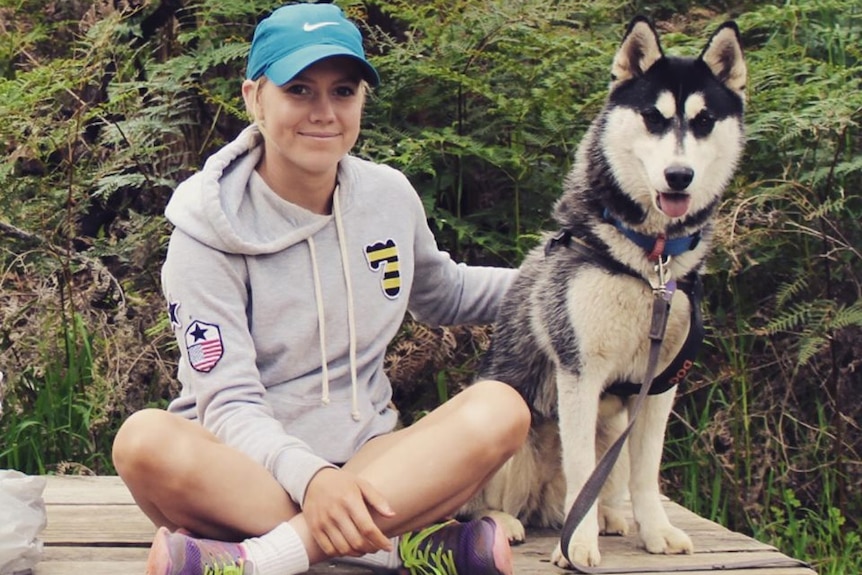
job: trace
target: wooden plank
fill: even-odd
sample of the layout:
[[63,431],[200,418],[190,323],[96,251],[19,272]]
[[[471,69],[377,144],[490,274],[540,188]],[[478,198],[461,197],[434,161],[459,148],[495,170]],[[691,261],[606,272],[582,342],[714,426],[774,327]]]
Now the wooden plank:
[[[35,575],[58,575],[70,572],[82,572],[91,575],[140,575],[145,572],[146,558],[155,528],[137,507],[122,481],[116,477],[49,477],[45,493],[48,515],[48,526],[41,536],[45,544],[44,557],[35,570]],[[625,537],[603,537],[600,541],[604,568],[614,568],[627,575],[663,573],[669,575],[683,569],[689,575],[713,575],[719,570],[738,575],[816,575],[814,571],[804,566],[791,564],[792,560],[771,546],[707,520],[671,501],[665,501],[665,507],[673,523],[688,532],[694,542],[696,554],[677,556],[652,555],[639,548],[632,523],[631,534]],[[558,533],[548,530],[529,530],[527,543],[513,547],[514,571],[519,575],[558,575],[571,573],[550,564],[549,557],[558,540]],[[371,573],[367,568],[327,563],[312,567],[311,575],[363,575]],[[777,563],[759,568],[734,568],[754,560],[769,560]]]
[[[754,574],[759,575],[816,575],[814,571],[802,565],[793,564],[794,560],[767,546],[753,545],[747,548],[732,545],[710,544],[707,534],[693,537],[696,551],[693,555],[653,555],[638,546],[636,535],[602,537],[599,542],[602,559],[601,567],[632,575],[646,573],[670,573],[684,569],[686,573],[707,573],[719,571],[729,571],[736,575]],[[550,530],[529,530],[525,544],[512,547],[516,573],[538,573],[537,568],[542,565],[541,571],[548,573],[571,573],[550,564],[550,556],[558,541],[558,534]],[[782,567],[739,569],[744,562],[769,560]],[[750,538],[737,533],[733,540],[742,541]],[[696,569],[707,565],[711,569]]]
[[[59,575],[73,572],[86,573],[90,575],[142,575],[145,571],[147,549],[140,548],[92,547],[48,547],[42,562],[37,565],[35,575]],[[535,552],[525,551],[524,546],[515,547],[514,570],[517,575],[568,575],[573,573],[551,565],[544,550],[537,556]],[[791,567],[774,567],[769,569],[757,568],[727,571],[733,575],[815,575],[810,569]],[[316,566],[310,571],[310,575],[360,575],[371,572],[367,569],[327,563]],[[624,566],[622,572],[631,575],[635,575],[646,572],[636,567]],[[715,571],[698,570],[685,572],[689,575],[715,575]],[[671,575],[673,567],[666,562],[662,566],[668,569],[658,572]],[[602,567],[611,567],[612,563],[606,560]]]
[[34,575],[65,575],[71,573],[84,573],[88,575],[143,575],[146,570],[146,561],[148,549],[143,547],[94,547],[45,545],[42,560],[35,566]]
[[67,575],[71,573],[82,573],[88,575],[143,575],[146,571],[146,561],[134,562],[119,562],[113,561],[95,561],[82,562],[78,561],[49,561],[38,564],[33,575]]
[[[748,552],[777,552],[774,548],[770,546],[738,534],[727,535],[723,534],[713,534],[703,531],[699,533],[687,532],[692,539],[696,553],[710,553],[731,552],[735,553]],[[647,552],[639,545],[635,532],[625,537],[615,536],[602,536],[599,542],[600,550],[603,555],[608,554],[623,556],[639,556]],[[548,538],[551,549],[556,545],[558,535],[549,534]],[[535,538],[535,534],[531,533],[527,535]]]
[[126,505],[62,505],[48,507],[48,525],[41,535],[47,545],[89,544],[139,544],[149,546],[155,531],[155,527],[138,508]]
[[[100,575],[144,575],[149,548],[133,547],[91,547],[69,546],[51,546],[45,548],[43,559],[37,566],[34,575],[57,575],[71,573],[80,573]],[[362,575],[373,572],[365,567],[328,562],[311,567],[308,575]]]
[[116,476],[48,476],[44,497],[46,505],[57,505],[61,504],[78,505],[97,504],[136,505],[129,491],[121,479]]
[[[776,551],[775,547],[740,533],[732,531],[721,525],[702,517],[671,501],[665,499],[663,506],[672,524],[683,530],[692,538],[696,552],[704,552]],[[636,537],[636,528],[634,521],[629,519],[629,537],[609,536],[600,538],[600,550],[604,553],[606,549],[611,553],[630,554],[644,554],[643,549],[638,548],[628,539]],[[531,536],[549,536],[552,540],[556,537],[552,532],[545,530],[531,530]],[[631,517],[632,513],[630,505],[623,506],[623,511]],[[556,543],[555,539],[551,547]]]
[[92,562],[145,563],[149,549],[142,547],[123,547],[101,546],[97,547],[52,545],[45,547],[42,561],[51,563],[64,562],[79,562],[88,563]]

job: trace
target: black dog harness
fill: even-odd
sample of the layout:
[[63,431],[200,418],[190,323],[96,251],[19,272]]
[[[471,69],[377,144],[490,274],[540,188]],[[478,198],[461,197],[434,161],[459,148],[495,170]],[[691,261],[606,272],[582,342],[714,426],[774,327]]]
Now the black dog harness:
[[[677,282],[675,286],[688,296],[690,304],[690,325],[687,337],[679,352],[664,371],[655,377],[649,391],[650,395],[660,394],[683,382],[692,367],[704,338],[704,330],[701,306],[703,295],[703,287],[700,274],[693,271]],[[627,267],[607,256],[598,252],[574,236],[567,230],[561,230],[548,241],[545,247],[545,254],[549,253],[559,246],[574,250],[612,272],[624,274],[646,281],[645,279]],[[626,397],[638,394],[642,384],[626,381],[618,381],[611,384],[604,392]],[[685,238],[685,249],[692,249],[697,243]]]
[[[704,338],[704,329],[701,308],[703,289],[701,278],[699,274],[692,272],[683,279],[677,282],[677,287],[688,296],[691,310],[689,331],[686,340],[678,353],[665,370],[655,377],[649,391],[650,395],[660,394],[683,382],[692,367]],[[607,388],[604,392],[619,396],[626,397],[638,394],[642,384],[625,381],[617,381]]]

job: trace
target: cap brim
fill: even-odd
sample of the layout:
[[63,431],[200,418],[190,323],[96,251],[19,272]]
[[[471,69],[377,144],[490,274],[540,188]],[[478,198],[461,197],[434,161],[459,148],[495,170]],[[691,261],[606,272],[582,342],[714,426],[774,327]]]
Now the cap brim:
[[295,51],[270,65],[264,72],[268,79],[278,85],[282,85],[290,81],[301,71],[311,65],[323,59],[335,56],[343,56],[350,57],[359,64],[363,77],[370,85],[375,86],[379,85],[380,79],[376,70],[366,61],[347,48],[336,45],[313,45]]

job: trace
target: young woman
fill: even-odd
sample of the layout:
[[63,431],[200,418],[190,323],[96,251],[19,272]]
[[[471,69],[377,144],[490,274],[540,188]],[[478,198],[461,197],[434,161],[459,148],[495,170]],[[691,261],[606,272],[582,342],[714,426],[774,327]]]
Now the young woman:
[[384,353],[407,312],[433,325],[491,321],[515,271],[457,264],[437,248],[418,196],[401,172],[348,155],[358,136],[367,87],[378,83],[377,71],[365,60],[360,31],[330,4],[295,4],[278,9],[257,26],[241,93],[254,123],[207,161],[201,171],[179,186],[165,211],[174,228],[161,276],[170,318],[181,352],[179,375],[183,390],[166,411],[147,409],[130,416],[117,435],[113,451],[115,466],[143,511],[159,527],[149,556],[148,574],[218,574],[291,575],[332,557],[421,574],[508,575],[512,568],[507,540],[493,520],[486,518],[465,523],[445,522],[502,465],[527,437],[530,416],[526,404],[510,386],[494,381],[477,382],[408,428],[395,430],[397,414],[390,405],[391,386],[383,370]]

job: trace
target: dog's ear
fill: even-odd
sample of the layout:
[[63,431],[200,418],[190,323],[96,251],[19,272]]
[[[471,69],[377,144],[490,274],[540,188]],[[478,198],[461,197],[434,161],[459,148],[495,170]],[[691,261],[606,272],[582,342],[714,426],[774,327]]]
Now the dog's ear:
[[709,40],[700,57],[718,79],[729,88],[744,98],[747,78],[747,69],[744,59],[738,28],[734,22],[728,21],[721,25]]
[[630,23],[621,45],[613,61],[612,70],[612,87],[622,82],[645,73],[653,64],[664,56],[656,30],[648,19],[642,16],[637,16]]

